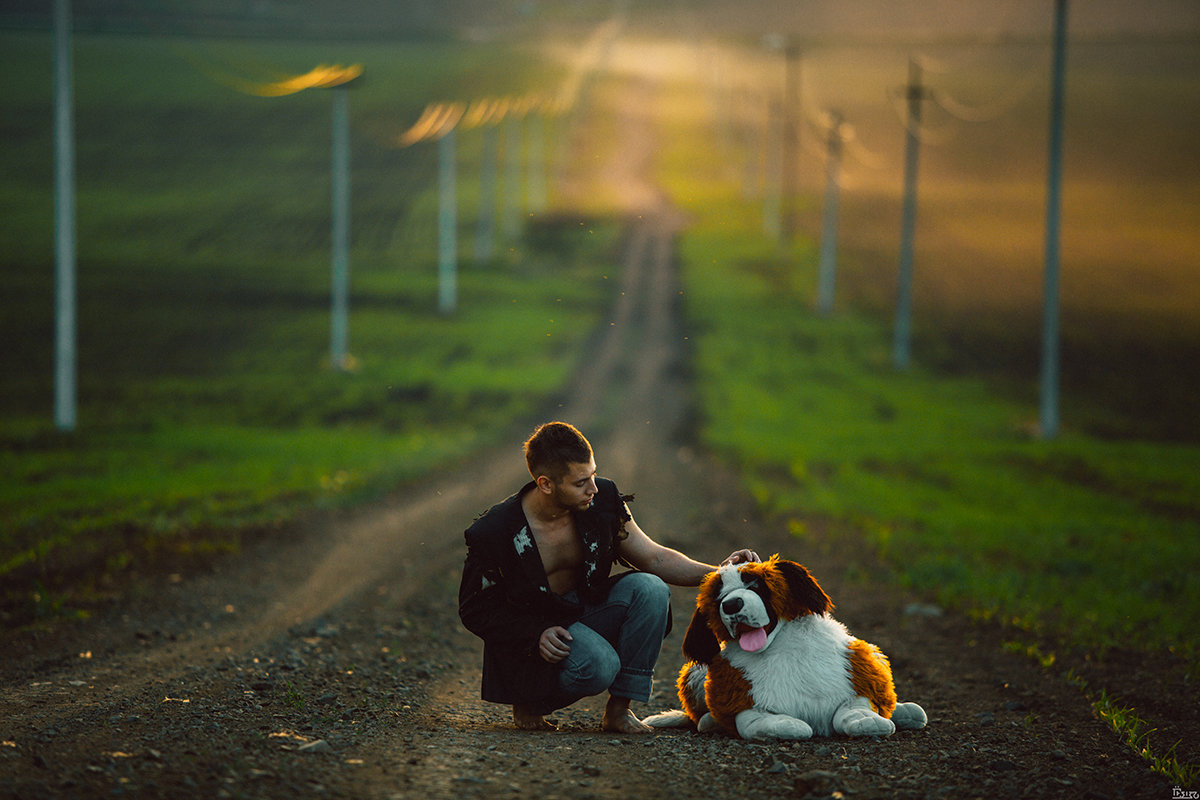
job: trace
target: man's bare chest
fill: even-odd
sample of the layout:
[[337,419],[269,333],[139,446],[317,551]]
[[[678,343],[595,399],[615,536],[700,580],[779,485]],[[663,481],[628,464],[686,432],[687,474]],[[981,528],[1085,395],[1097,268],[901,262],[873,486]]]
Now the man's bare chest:
[[584,548],[575,528],[573,521],[568,518],[566,522],[552,525],[530,523],[530,531],[535,541],[547,575],[569,570],[574,571],[582,567],[584,560]]

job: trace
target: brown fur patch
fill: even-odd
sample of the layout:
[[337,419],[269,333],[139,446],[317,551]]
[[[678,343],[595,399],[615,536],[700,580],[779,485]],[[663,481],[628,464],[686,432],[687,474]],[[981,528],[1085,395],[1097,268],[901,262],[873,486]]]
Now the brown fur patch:
[[721,577],[719,572],[711,572],[702,581],[697,597],[697,608],[702,614],[714,636],[722,643],[730,641],[730,637],[720,619],[717,601],[722,585]]
[[783,573],[776,567],[780,556],[774,555],[768,561],[764,563],[761,572],[763,579],[769,589],[774,610],[781,620],[790,620],[809,612],[801,606],[797,599],[793,594],[792,589]]
[[710,665],[705,685],[706,699],[709,710],[718,723],[731,733],[736,733],[736,717],[738,713],[753,708],[752,687],[740,670],[734,668],[723,656],[715,659]]
[[889,719],[897,704],[897,700],[890,665],[886,656],[876,646],[853,637],[848,644],[852,685],[858,695],[868,699],[876,713]]
[[[705,699],[703,696],[697,697],[692,690],[692,685],[688,679],[692,670],[702,668],[698,664],[689,661],[683,665],[676,680],[677,692],[685,712],[693,724],[698,724],[699,720],[706,711]],[[704,685],[699,688],[704,692]]]

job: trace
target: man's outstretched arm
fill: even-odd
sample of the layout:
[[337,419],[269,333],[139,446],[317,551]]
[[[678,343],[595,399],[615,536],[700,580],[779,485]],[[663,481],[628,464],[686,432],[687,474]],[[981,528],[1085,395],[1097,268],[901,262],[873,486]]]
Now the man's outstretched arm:
[[[634,520],[630,519],[624,526],[628,536],[619,544],[619,555],[636,569],[656,575],[669,584],[681,586],[698,586],[705,576],[718,567],[697,561],[678,551],[655,542],[643,532]],[[741,549],[731,554],[722,564],[761,560],[756,553],[748,549]]]

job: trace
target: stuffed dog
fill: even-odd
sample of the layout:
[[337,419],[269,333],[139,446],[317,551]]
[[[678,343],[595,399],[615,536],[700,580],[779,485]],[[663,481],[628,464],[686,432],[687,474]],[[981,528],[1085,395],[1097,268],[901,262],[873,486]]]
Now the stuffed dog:
[[700,587],[695,611],[682,647],[687,659],[676,684],[684,710],[655,715],[643,720],[652,727],[696,726],[702,732],[719,727],[744,738],[806,739],[814,736],[886,736],[898,729],[922,729],[928,721],[924,710],[916,703],[898,703],[889,661],[875,646],[851,636],[845,627],[829,615],[833,603],[804,566],[775,556],[765,562],[727,565],[708,575]]

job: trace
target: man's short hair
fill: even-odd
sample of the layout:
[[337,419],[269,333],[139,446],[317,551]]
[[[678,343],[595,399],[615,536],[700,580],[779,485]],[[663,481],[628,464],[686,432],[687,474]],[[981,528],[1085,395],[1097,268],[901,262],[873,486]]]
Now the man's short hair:
[[570,424],[563,422],[550,422],[539,426],[524,444],[525,459],[531,476],[535,479],[544,474],[556,483],[562,480],[568,473],[570,464],[587,463],[592,459],[593,452],[590,444],[580,431]]

